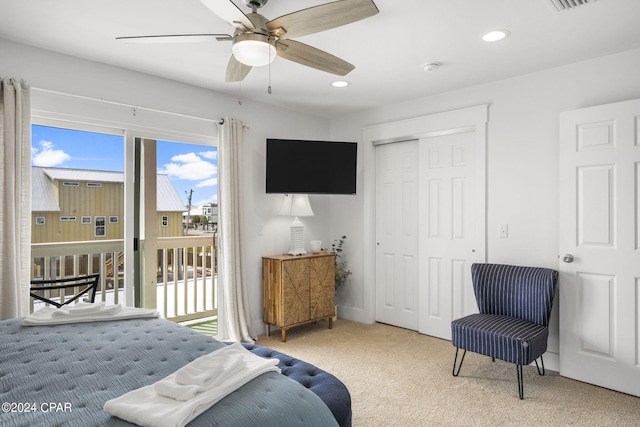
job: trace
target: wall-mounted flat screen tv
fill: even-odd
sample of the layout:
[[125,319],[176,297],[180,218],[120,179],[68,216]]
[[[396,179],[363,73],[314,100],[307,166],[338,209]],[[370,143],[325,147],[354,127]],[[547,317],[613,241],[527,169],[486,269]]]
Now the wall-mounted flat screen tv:
[[356,142],[344,142],[276,139],[266,139],[266,193],[303,194],[356,194],[356,178],[357,146]]

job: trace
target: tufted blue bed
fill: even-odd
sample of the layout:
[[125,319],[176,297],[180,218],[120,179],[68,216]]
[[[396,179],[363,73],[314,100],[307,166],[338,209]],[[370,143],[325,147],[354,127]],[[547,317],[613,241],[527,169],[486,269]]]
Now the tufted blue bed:
[[[222,347],[225,344],[163,319],[135,319],[48,326],[22,326],[21,319],[0,321],[0,401],[3,405],[0,414],[0,426],[128,426],[132,424],[103,412],[105,402],[138,388],[157,382],[199,357]],[[351,400],[348,390],[336,377],[312,365],[265,347],[244,344],[245,348],[259,356],[278,359],[282,373],[267,372],[230,394],[192,421],[188,426],[343,426],[351,426]]]

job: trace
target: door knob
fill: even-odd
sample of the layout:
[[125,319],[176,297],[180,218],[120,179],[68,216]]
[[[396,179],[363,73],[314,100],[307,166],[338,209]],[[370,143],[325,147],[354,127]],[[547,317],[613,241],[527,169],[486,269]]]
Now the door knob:
[[563,262],[568,263],[572,263],[574,260],[574,256],[571,254],[565,254],[562,259]]

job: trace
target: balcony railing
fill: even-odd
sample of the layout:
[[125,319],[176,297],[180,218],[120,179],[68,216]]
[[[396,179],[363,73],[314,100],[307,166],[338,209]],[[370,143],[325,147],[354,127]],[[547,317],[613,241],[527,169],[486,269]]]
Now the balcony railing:
[[[189,320],[217,315],[216,289],[217,265],[215,235],[162,238],[158,239],[156,308],[163,317],[177,321]],[[124,303],[124,242],[120,239],[116,240],[31,244],[33,262],[32,279],[54,279],[100,273],[100,280],[95,301],[109,304]],[[31,311],[39,308],[41,303],[31,301]],[[56,295],[51,292],[46,297],[64,299],[65,295]]]
[[158,286],[157,293],[158,309],[163,313],[164,317],[177,321],[182,321],[217,315],[216,281],[217,277],[216,236],[207,235],[203,236],[175,237],[159,238],[157,242],[158,254]]

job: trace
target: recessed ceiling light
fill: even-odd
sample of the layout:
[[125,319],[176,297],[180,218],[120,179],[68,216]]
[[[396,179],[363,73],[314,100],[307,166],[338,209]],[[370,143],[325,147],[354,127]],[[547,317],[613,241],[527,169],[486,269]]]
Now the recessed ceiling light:
[[350,85],[350,82],[344,81],[335,81],[330,84],[334,87],[339,88],[341,88],[346,87]]
[[507,37],[511,34],[510,31],[502,29],[498,29],[500,30],[493,30],[485,34],[482,38],[484,41],[488,42],[492,42],[501,40]]

